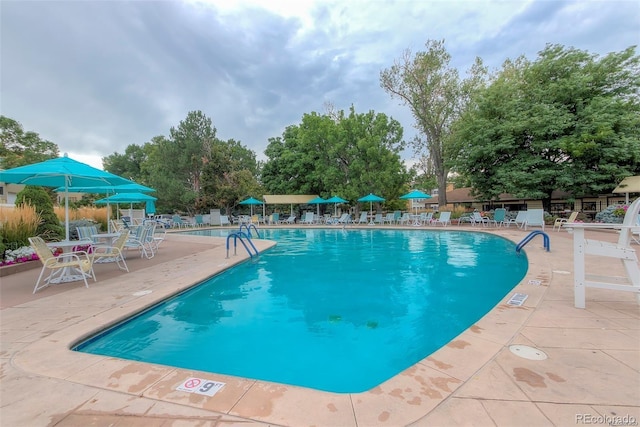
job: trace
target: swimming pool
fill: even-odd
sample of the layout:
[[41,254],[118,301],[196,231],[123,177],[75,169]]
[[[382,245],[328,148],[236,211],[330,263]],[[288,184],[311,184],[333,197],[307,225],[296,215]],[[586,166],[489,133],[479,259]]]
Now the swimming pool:
[[515,255],[515,244],[503,238],[483,233],[460,231],[406,230],[276,229],[260,231],[264,238],[276,240],[278,245],[260,256],[213,277],[200,285],[149,310],[77,346],[75,350],[192,369],[296,385],[334,392],[359,392],[368,390],[416,363],[447,343],[483,316],[521,280],[527,269],[526,257]]

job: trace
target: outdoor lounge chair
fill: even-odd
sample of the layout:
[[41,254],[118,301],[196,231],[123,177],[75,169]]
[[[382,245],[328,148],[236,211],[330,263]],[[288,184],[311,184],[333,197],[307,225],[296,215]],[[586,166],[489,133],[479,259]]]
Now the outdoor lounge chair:
[[458,225],[460,225],[463,223],[464,223],[474,224],[473,214],[471,213],[465,213],[458,218]]
[[388,223],[389,225],[395,224],[395,219],[394,214],[392,211],[391,213],[387,213],[382,219],[382,224]]
[[496,227],[501,227],[505,222],[506,213],[506,209],[502,208],[497,208],[496,210],[495,208],[493,219],[489,219],[489,224],[493,223]]
[[443,226],[447,226],[447,224],[451,224],[450,218],[451,214],[451,212],[447,211],[445,212],[441,212],[438,218],[431,221],[435,225],[442,224]]
[[472,214],[472,225],[481,224],[485,227],[489,225],[490,219],[488,216],[482,216],[480,212],[474,211]]
[[557,231],[561,231],[560,230],[563,225],[563,224],[570,223],[574,223],[576,220],[579,213],[575,211],[571,213],[571,215],[567,218],[557,218],[554,222],[552,230],[555,230],[557,226]]
[[[640,227],[637,223],[640,212],[640,197],[629,206],[622,224],[590,223],[567,223],[562,226],[573,230],[574,248],[574,305],[578,308],[585,308],[586,292],[586,287],[632,292],[636,294],[636,299],[640,304],[640,269],[636,250],[631,245],[634,233],[640,232]],[[588,265],[585,255],[604,257],[621,260],[627,277],[611,276],[604,276],[588,274],[586,270]],[[590,239],[585,239],[584,229],[601,229],[611,228],[620,230],[618,241],[614,243]]]
[[138,227],[135,234],[129,236],[124,246],[125,249],[136,249],[140,251],[141,257],[145,257],[150,260],[155,254],[154,243],[153,239],[155,232],[155,224],[146,224]]
[[348,213],[343,213],[339,219],[337,221],[338,224],[344,224],[342,225],[348,224],[352,222],[351,215]]
[[[84,282],[88,289],[87,277],[92,277],[96,282],[92,261],[87,253],[83,251],[78,251],[66,252],[57,257],[53,253],[41,237],[28,237],[28,239],[43,265],[33,291],[34,295],[39,290],[49,285],[56,277],[72,270],[80,276]],[[50,270],[50,274],[44,281],[41,287],[40,282],[46,270]]]
[[231,225],[228,215],[221,215],[220,218],[220,225],[223,226],[227,226]]
[[290,215],[286,220],[282,221],[282,223],[289,224],[295,224],[296,222],[296,216],[294,215]]
[[516,216],[517,217],[506,220],[505,223],[506,227],[508,227],[512,224],[514,224],[521,229],[526,221],[527,215],[527,211],[518,211]]
[[110,246],[102,245],[94,247],[92,252],[89,256],[93,263],[97,263],[111,261],[113,260],[118,266],[122,270],[129,272],[128,267],[124,258],[124,253],[123,253],[125,245],[129,236],[129,231],[127,230],[120,234],[120,236]]
[[357,224],[365,224],[365,226],[368,222],[368,212],[361,212],[360,215],[359,219],[357,222]]
[[314,213],[312,212],[307,212],[301,222],[303,224],[305,224],[310,225],[314,223]]
[[403,213],[399,221],[399,224],[404,225],[409,225],[410,221],[411,221],[411,217],[409,213]]
[[539,226],[544,231],[545,224],[544,219],[544,209],[530,209],[526,211],[527,215],[524,224],[524,230],[527,230],[528,227]]

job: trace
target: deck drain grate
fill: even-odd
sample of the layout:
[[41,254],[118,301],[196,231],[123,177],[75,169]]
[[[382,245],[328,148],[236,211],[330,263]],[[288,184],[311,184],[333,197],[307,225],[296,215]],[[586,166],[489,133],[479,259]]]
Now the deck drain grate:
[[525,301],[528,297],[528,295],[526,294],[519,293],[515,293],[506,304],[516,306],[521,306]]
[[520,357],[531,360],[545,360],[548,356],[542,351],[538,349],[525,345],[511,345],[509,348],[512,353]]

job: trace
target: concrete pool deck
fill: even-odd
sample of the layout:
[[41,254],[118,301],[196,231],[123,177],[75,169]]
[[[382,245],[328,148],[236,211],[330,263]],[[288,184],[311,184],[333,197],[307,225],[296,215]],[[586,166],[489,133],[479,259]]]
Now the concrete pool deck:
[[[148,261],[129,254],[130,273],[122,272],[113,265],[96,265],[97,282],[90,282],[89,290],[80,282],[47,288],[31,295],[40,268],[0,277],[0,369],[0,426],[223,426],[242,425],[307,426],[438,426],[467,425],[490,426],[547,425],[637,425],[640,420],[640,306],[631,293],[588,289],[586,310],[573,308],[573,274],[572,236],[566,232],[547,231],[551,239],[551,252],[544,251],[540,237],[525,246],[530,266],[526,276],[495,308],[447,345],[400,374],[367,392],[354,394],[336,394],[285,385],[73,352],[68,348],[77,341],[248,257],[238,249],[238,256],[227,261],[224,239],[168,234],[157,257]],[[176,390],[189,376],[227,383],[213,397]],[[452,225],[446,229],[491,232],[518,242],[529,233],[514,227],[502,229]],[[622,275],[622,265],[594,257],[587,259],[592,270]],[[510,350],[511,345],[525,345],[549,356],[543,360],[524,359]],[[529,295],[521,307],[505,304],[515,291]],[[592,232],[596,239],[616,241],[615,232]],[[259,250],[268,247],[268,242],[256,241]]]

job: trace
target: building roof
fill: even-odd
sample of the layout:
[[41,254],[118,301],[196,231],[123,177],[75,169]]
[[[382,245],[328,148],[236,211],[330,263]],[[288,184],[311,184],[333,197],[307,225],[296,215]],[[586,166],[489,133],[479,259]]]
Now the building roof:
[[264,200],[266,204],[305,204],[319,195],[263,195]]

